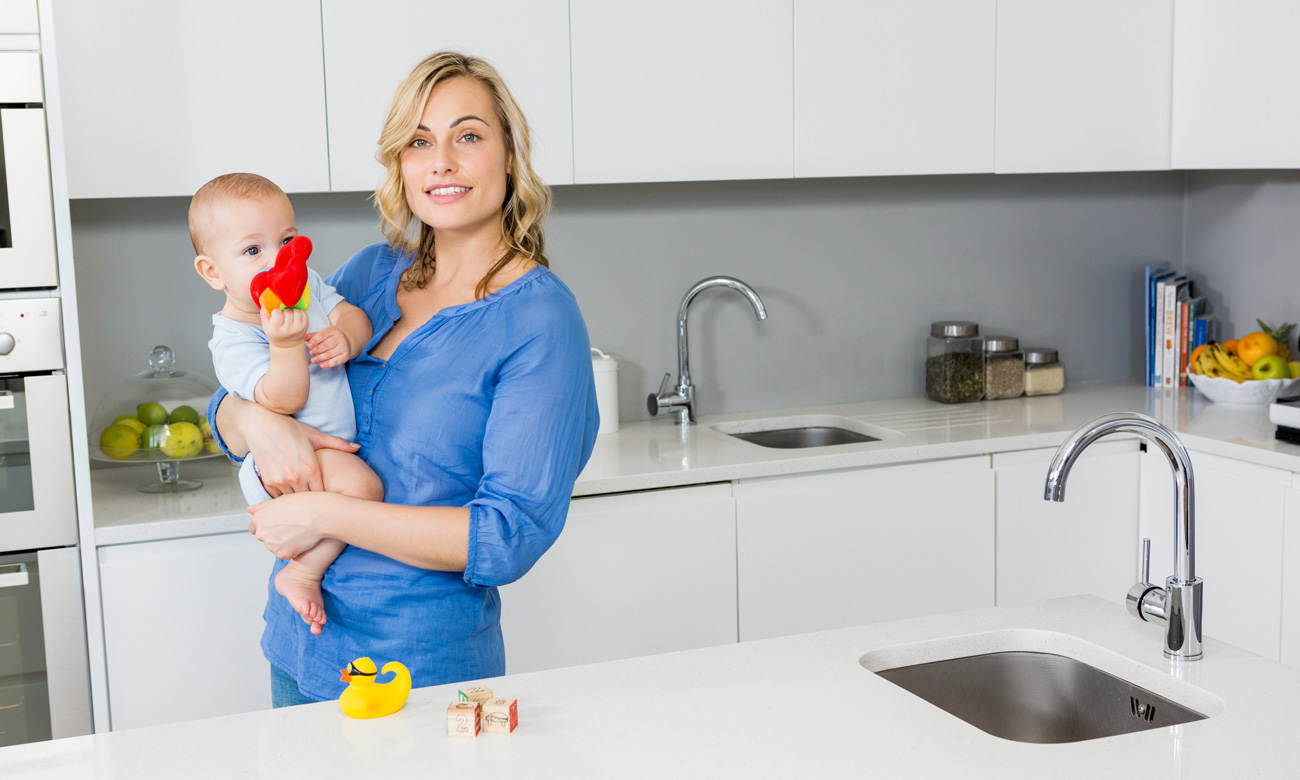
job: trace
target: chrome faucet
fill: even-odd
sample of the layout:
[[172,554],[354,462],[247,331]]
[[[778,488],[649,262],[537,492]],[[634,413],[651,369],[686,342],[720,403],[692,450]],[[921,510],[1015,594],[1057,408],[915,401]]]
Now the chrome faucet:
[[1116,433],[1137,435],[1160,450],[1169,461],[1175,484],[1175,573],[1166,579],[1164,589],[1148,582],[1150,539],[1143,540],[1140,581],[1128,591],[1126,602],[1130,612],[1144,622],[1157,622],[1165,624],[1164,655],[1178,660],[1193,661],[1202,658],[1202,599],[1203,581],[1195,576],[1194,490],[1192,465],[1188,452],[1174,433],[1151,417],[1134,413],[1116,413],[1099,417],[1080,427],[1057,450],[1050,465],[1045,486],[1045,500],[1064,502],[1065,483],[1071,467],[1083,450],[1101,437]]
[[687,316],[690,303],[701,291],[714,287],[724,287],[736,290],[748,298],[755,311],[758,320],[764,320],[767,316],[762,300],[750,286],[738,279],[726,276],[713,276],[700,281],[689,289],[680,303],[677,320],[678,330],[678,362],[679,374],[676,387],[670,390],[671,374],[667,372],[657,393],[649,395],[647,405],[649,413],[654,417],[662,410],[671,411],[677,414],[679,425],[691,425],[696,420],[693,408],[694,390],[690,375],[687,330]]

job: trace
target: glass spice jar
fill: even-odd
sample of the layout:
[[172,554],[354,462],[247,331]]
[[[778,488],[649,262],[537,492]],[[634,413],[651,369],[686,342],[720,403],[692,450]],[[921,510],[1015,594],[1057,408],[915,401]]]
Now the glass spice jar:
[[945,403],[956,403],[978,401],[984,396],[984,360],[983,345],[976,322],[942,321],[932,323],[930,335],[927,342],[926,377],[926,398]]
[[1021,397],[1025,389],[1025,363],[1016,338],[1007,336],[989,336],[984,338],[985,360],[984,399],[991,400]]
[[1057,350],[1042,348],[1025,348],[1024,353],[1024,383],[1026,396],[1054,395],[1062,392],[1065,382],[1065,373],[1063,365],[1059,362]]

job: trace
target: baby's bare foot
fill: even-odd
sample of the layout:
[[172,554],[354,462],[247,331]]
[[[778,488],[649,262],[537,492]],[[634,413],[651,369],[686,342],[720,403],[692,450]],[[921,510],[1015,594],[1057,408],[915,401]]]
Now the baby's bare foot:
[[306,572],[292,561],[275,576],[275,587],[278,593],[287,599],[292,606],[309,626],[312,634],[321,635],[326,620],[320,583],[323,575]]

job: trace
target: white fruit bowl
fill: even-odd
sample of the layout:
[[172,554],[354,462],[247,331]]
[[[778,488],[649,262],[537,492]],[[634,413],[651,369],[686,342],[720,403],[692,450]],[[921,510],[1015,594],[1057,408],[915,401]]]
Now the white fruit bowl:
[[1240,383],[1226,377],[1211,377],[1189,373],[1189,379],[1198,390],[1211,401],[1222,404],[1264,406],[1272,403],[1279,397],[1290,397],[1300,391],[1300,378],[1260,380],[1250,380]]

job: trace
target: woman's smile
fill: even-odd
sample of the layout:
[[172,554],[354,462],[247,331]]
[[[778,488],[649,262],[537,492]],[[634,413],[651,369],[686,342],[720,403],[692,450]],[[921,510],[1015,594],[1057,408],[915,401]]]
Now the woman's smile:
[[465,197],[472,191],[472,187],[460,185],[439,185],[426,190],[426,194],[435,205],[444,205],[453,203]]

